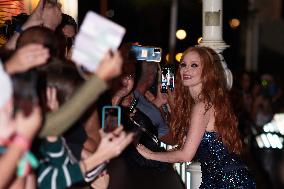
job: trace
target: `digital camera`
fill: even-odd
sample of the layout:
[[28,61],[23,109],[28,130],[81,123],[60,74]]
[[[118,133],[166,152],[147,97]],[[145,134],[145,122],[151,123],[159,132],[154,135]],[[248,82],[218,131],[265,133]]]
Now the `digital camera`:
[[144,46],[135,45],[133,46],[132,46],[131,50],[134,54],[136,58],[136,60],[143,60],[149,62],[159,62],[161,61],[162,49],[160,47]]

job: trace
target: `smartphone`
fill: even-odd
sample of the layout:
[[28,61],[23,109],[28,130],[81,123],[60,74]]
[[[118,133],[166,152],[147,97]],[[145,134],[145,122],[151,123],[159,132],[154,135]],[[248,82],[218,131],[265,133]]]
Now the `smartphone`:
[[166,94],[168,89],[172,91],[174,90],[175,80],[174,69],[170,67],[164,67],[162,68],[161,79],[161,92]]
[[121,110],[120,106],[104,106],[102,110],[102,127],[105,132],[110,132],[114,130],[121,125]]
[[145,46],[141,46],[135,45],[133,46],[132,46],[131,50],[134,54],[136,58],[136,60],[143,60],[149,62],[160,62],[161,60],[162,53],[162,49],[159,47]]

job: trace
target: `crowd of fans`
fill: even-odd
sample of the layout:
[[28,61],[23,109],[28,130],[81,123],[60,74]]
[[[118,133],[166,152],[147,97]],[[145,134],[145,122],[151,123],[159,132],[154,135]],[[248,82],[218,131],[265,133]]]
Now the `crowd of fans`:
[[[1,48],[0,83],[1,88],[0,103],[0,173],[1,179],[0,188],[64,188],[72,186],[99,188],[107,188],[110,177],[105,171],[100,171],[99,176],[93,173],[112,159],[120,155],[124,157],[133,167],[151,167],[159,170],[172,169],[170,164],[145,159],[137,151],[135,147],[137,143],[141,143],[153,151],[164,151],[159,145],[161,141],[170,144],[174,144],[168,125],[172,102],[171,95],[160,93],[158,81],[160,67],[157,63],[138,62],[130,52],[132,44],[128,43],[122,44],[119,51],[106,53],[95,73],[87,72],[71,60],[73,42],[78,31],[78,26],[73,18],[61,12],[60,5],[47,2],[40,0],[38,5],[31,15],[20,14],[14,27],[6,29],[7,43]],[[232,97],[235,110],[238,116],[240,133],[245,141],[252,135],[252,129],[258,130],[271,120],[275,112],[283,112],[282,89],[276,78],[269,74],[258,76],[244,71],[239,77],[235,77],[234,86],[232,90]],[[122,126],[109,132],[104,132],[101,128],[100,112],[104,105],[120,105],[122,109]]]
[[[282,144],[281,133],[275,131],[266,131],[265,126],[273,120],[275,113],[280,115],[284,112],[283,89],[283,83],[279,75],[271,73],[265,73],[261,74],[252,72],[244,72],[235,75],[234,86],[232,94],[234,100],[235,112],[237,113],[239,122],[239,129],[242,137],[247,147],[247,159],[249,159],[251,167],[253,167],[254,171],[257,176],[259,184],[259,188],[265,188],[269,187],[276,188],[283,188],[283,173],[282,169],[283,155],[283,148],[274,148],[271,146],[260,146],[257,142],[256,138],[260,136],[265,136],[270,132],[279,136],[279,140]],[[274,126],[278,127],[282,125]]]
[[[122,154],[134,167],[141,166],[155,168],[161,170],[170,169],[174,172],[173,168],[168,164],[145,159],[136,151],[135,144],[141,143],[153,150],[164,150],[159,147],[160,140],[171,143],[166,117],[170,110],[169,106],[164,106],[167,102],[166,96],[160,93],[160,91],[152,87],[156,80],[159,66],[155,63],[137,62],[130,52],[132,43],[124,43],[119,50],[115,52],[110,51],[106,53],[95,73],[88,72],[70,59],[74,40],[78,30],[78,26],[73,18],[61,12],[60,5],[40,0],[38,5],[31,15],[22,14],[18,16],[16,24],[6,30],[7,43],[1,48],[0,83],[2,89],[0,100],[0,143],[1,147],[0,172],[1,177],[0,188],[66,188],[70,186],[100,188],[107,188],[109,176],[105,170],[105,165],[113,158]],[[107,132],[101,129],[101,108],[106,105],[122,105],[122,126]],[[111,116],[107,119],[110,123]]]

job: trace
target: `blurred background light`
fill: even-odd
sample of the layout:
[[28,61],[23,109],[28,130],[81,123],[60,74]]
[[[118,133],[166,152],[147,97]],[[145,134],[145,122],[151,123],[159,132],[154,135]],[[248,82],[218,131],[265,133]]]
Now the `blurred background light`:
[[177,29],[176,36],[179,40],[182,40],[186,38],[187,34],[185,30],[181,29],[179,29],[178,31]]
[[199,37],[197,41],[198,45],[199,44],[201,43],[203,38],[201,37]]
[[180,62],[182,55],[182,53],[177,53],[175,57],[176,61]]
[[236,18],[234,18],[230,20],[229,23],[230,27],[233,29],[235,29],[239,27],[240,25],[240,20]]

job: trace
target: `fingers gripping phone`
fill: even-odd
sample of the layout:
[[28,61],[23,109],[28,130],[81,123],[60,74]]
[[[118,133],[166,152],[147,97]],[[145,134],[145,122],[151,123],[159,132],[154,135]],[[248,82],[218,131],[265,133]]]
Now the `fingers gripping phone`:
[[[116,128],[120,126],[121,122],[121,108],[118,106],[104,106],[102,110],[102,127],[105,132],[110,132],[116,129]],[[96,167],[92,170],[87,172],[85,175],[85,180],[86,182],[90,182],[96,179],[105,169],[107,165],[107,162],[104,162]]]
[[121,108],[118,106],[104,106],[102,110],[102,129],[106,132],[110,132],[114,130],[121,125]]

